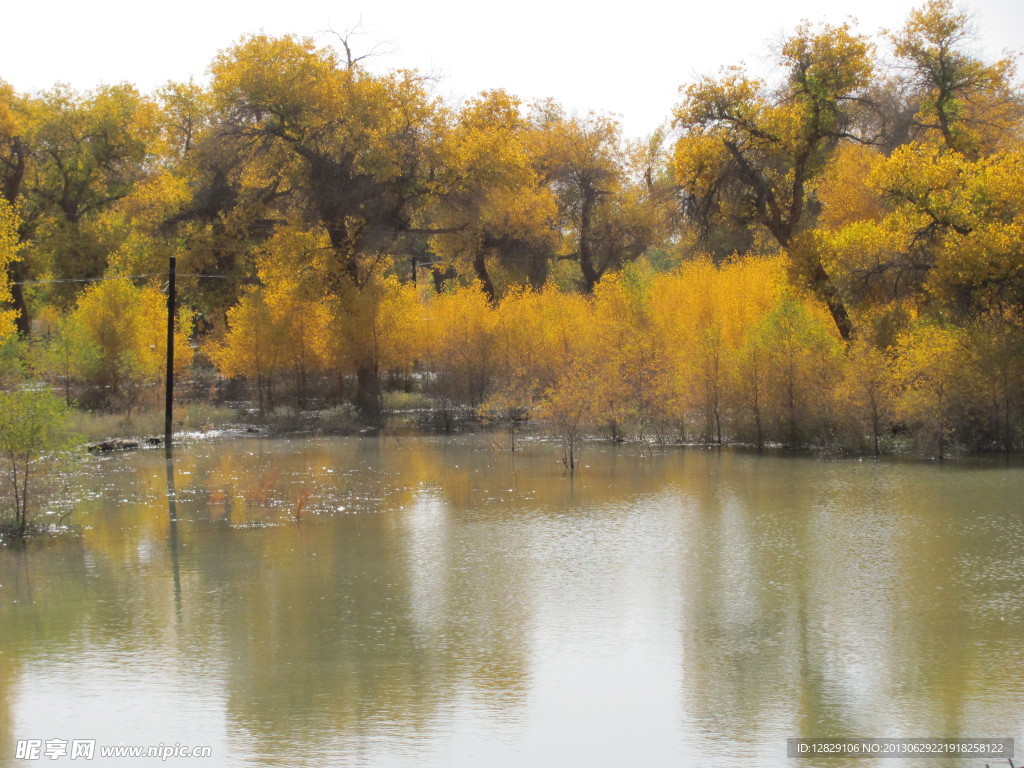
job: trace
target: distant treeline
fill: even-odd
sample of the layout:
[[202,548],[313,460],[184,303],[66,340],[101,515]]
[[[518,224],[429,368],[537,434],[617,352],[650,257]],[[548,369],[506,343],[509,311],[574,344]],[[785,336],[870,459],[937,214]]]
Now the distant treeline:
[[499,90],[453,106],[432,93],[430,80],[415,71],[376,71],[371,62],[296,37],[249,36],[214,59],[209,84],[171,83],[149,96],[124,83],[80,94],[61,85],[40,94],[19,94],[0,80],[0,303],[0,364],[7,387],[45,378],[90,408],[129,409],[154,398],[165,354],[163,285],[169,256],[178,258],[180,308],[176,349],[181,376],[208,366],[245,384],[263,409],[316,397],[353,401],[367,422],[379,420],[386,388],[421,389],[438,409],[462,408],[514,423],[539,415],[572,446],[583,432],[883,450],[904,434],[937,455],[951,447],[1020,449],[1024,422],[1024,105],[1012,58],[989,62],[976,56],[970,19],[943,0],[933,0],[911,14],[903,28],[870,39],[844,25],[801,25],[775,49],[776,72],[763,81],[735,66],[687,86],[666,127],[642,141],[627,141],[609,115],[569,115],[552,100],[528,105]]

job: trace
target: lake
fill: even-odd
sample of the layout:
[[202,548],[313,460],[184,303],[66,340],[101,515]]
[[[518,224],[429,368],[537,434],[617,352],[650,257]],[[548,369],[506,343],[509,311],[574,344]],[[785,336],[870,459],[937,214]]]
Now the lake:
[[247,766],[779,766],[1007,766],[995,759],[787,759],[787,738],[894,737],[992,737],[1024,739],[1024,468],[995,461],[945,464],[760,455],[737,451],[584,444],[582,469],[568,476],[555,443],[526,440],[515,453],[496,435],[457,438],[397,437],[196,440],[177,447],[172,467],[160,449],[88,460],[60,495],[82,533],[0,550],[0,765],[81,764],[84,760],[15,761],[18,740],[94,740],[97,745],[209,746],[213,758],[94,758],[89,765]]

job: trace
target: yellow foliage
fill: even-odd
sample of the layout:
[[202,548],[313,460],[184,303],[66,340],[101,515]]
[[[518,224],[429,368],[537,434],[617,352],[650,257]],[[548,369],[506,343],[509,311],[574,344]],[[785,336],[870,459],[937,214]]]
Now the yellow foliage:
[[[95,283],[83,291],[70,315],[72,325],[81,336],[82,348],[90,351],[76,358],[73,364],[79,378],[106,389],[111,401],[122,399],[129,409],[142,397],[140,386],[157,382],[165,374],[167,313],[165,296],[152,286],[137,287],[128,278],[110,278]],[[175,369],[178,374],[186,371],[192,363],[193,351],[188,341],[192,321],[190,313],[182,312],[177,319],[174,341]]]
[[790,70],[790,79],[798,89],[813,99],[825,102],[835,100],[866,86],[871,82],[874,72],[873,62],[874,46],[861,36],[854,34],[849,22],[838,26],[824,25],[816,30],[808,20],[798,26],[793,35],[784,42],[780,51],[783,61]]
[[684,137],[675,145],[674,166],[676,177],[683,186],[697,196],[703,196],[709,194],[724,172],[730,160],[727,150],[721,141],[715,136],[700,132],[696,132]]
[[[0,305],[12,300],[9,276],[9,266],[19,258],[18,217],[6,200],[0,197]],[[15,333],[15,311],[0,309],[0,344]]]
[[424,326],[424,359],[433,379],[432,384],[439,397],[448,402],[463,402],[475,406],[481,404],[491,389],[494,370],[498,362],[495,329],[497,322],[496,313],[478,283],[438,295],[426,307],[426,320]]
[[835,218],[830,195],[826,193],[826,223],[832,230],[817,232],[824,262],[846,292],[855,295],[864,307],[912,298],[925,308],[935,298],[958,313],[985,312],[1001,313],[1024,299],[1024,271],[1017,247],[1024,232],[1024,157],[1020,152],[1002,152],[973,160],[958,152],[932,143],[915,142],[901,147],[883,161],[873,160],[868,182],[887,204],[880,218],[872,208]]
[[896,413],[912,425],[920,429],[926,438],[935,441],[939,457],[944,456],[947,439],[954,435],[959,421],[978,393],[977,355],[968,343],[968,337],[962,329],[941,327],[925,323],[921,323],[898,338],[896,375],[900,390]]
[[881,153],[873,147],[859,144],[846,143],[839,146],[833,158],[815,185],[817,199],[823,207],[816,224],[820,230],[833,231],[856,221],[872,221],[881,218],[885,210],[879,192],[868,182],[875,170],[884,159]]
[[12,86],[0,79],[0,136],[11,137],[19,135],[22,130],[21,119],[18,113],[17,104],[19,98]]
[[925,131],[932,132],[936,140],[948,147],[973,158],[997,148],[1008,140],[1014,141],[1024,116],[1015,84],[1016,63],[1008,56],[989,65],[973,56],[973,35],[971,19],[967,13],[955,8],[950,0],[929,0],[922,7],[912,10],[904,27],[889,35],[897,58],[905,62],[912,81],[923,95],[915,121]]
[[880,437],[888,428],[894,413],[894,403],[896,388],[889,360],[881,350],[863,341],[859,341],[848,347],[842,366],[841,377],[835,390],[835,400],[838,418],[842,426],[848,430],[849,443],[853,445],[862,444],[864,440],[868,440],[875,455],[880,453]]
[[598,285],[593,302],[590,358],[595,382],[592,388],[592,399],[599,407],[599,418],[612,423],[616,431],[619,423],[635,425],[642,438],[653,424],[669,420],[672,415],[661,410],[669,401],[667,390],[669,362],[664,338],[654,332],[654,322],[649,293],[655,288],[652,278],[635,269],[605,277]]
[[[206,348],[221,374],[255,379],[262,404],[284,380],[303,398],[310,378],[323,395],[355,385],[363,417],[379,415],[382,381],[421,382],[444,408],[481,409],[512,421],[539,414],[567,441],[567,464],[583,431],[606,427],[644,437],[676,429],[685,439],[826,443],[838,431],[872,443],[897,418],[941,443],[964,423],[989,440],[997,414],[1005,446],[1019,442],[1024,291],[1024,147],[1020,130],[1024,113],[1012,59],[984,62],[972,54],[970,20],[947,0],[926,0],[889,39],[903,66],[886,80],[876,77],[874,44],[845,24],[800,25],[774,48],[777,72],[760,80],[743,67],[729,67],[686,88],[676,110],[673,143],[662,129],[643,142],[627,142],[615,116],[569,114],[552,100],[530,106],[498,89],[449,108],[429,91],[429,78],[410,71],[373,71],[306,37],[249,35],[215,58],[210,85],[168,84],[151,99],[125,83],[80,93],[62,85],[29,97],[0,84],[0,343],[15,333],[10,276],[26,284],[27,307],[43,308],[32,327],[48,338],[34,350],[36,371],[63,379],[70,400],[74,376],[129,407],[163,372],[163,297],[124,278],[97,282],[80,293],[80,278],[162,272],[168,255],[179,255],[182,272],[212,272],[225,281],[185,279],[183,289],[225,332]],[[438,295],[404,282],[412,258],[449,286]],[[191,359],[182,317],[179,366]]]
[[271,326],[271,315],[262,291],[257,288],[250,288],[243,295],[237,304],[227,311],[228,332],[223,340],[209,343],[204,350],[222,375],[229,378],[244,377],[257,379],[261,388],[264,377],[280,369],[281,345],[278,340],[282,334]]
[[587,369],[584,363],[573,365],[561,374],[555,383],[545,391],[537,411],[538,416],[549,421],[562,440],[563,446],[563,461],[567,469],[574,469],[577,461],[579,441],[585,428],[602,415],[595,402],[593,389],[596,382],[593,371]]
[[451,125],[443,132],[439,146],[439,170],[432,184],[436,197],[423,216],[443,231],[431,237],[431,248],[438,257],[463,273],[481,279],[488,294],[496,291],[489,273],[491,260],[518,277],[529,271],[525,260],[530,256],[551,251],[554,239],[553,222],[557,215],[557,206],[552,193],[535,169],[529,141],[529,126],[521,114],[521,102],[502,91],[491,91],[467,102]]
[[324,274],[313,268],[322,252],[320,235],[284,227],[267,244],[258,260],[258,273],[263,284],[248,289],[235,307],[227,312],[228,330],[223,340],[209,344],[206,352],[222,374],[229,377],[247,377],[256,380],[261,407],[265,393],[273,406],[273,379],[278,374],[291,373],[299,397],[304,396],[308,374],[329,365],[336,350],[331,331],[331,315],[322,282],[318,283],[315,276]]
[[378,376],[393,372],[406,374],[411,372],[419,355],[424,320],[415,286],[402,284],[392,275],[376,271],[358,291],[350,286],[335,294],[325,296],[321,301],[324,321],[319,334],[319,354],[327,367],[345,373],[354,373],[362,369]]

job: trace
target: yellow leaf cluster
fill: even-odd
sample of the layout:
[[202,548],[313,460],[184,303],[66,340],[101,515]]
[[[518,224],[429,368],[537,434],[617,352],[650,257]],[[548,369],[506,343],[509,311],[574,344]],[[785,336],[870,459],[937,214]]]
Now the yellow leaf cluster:
[[[74,363],[79,378],[109,389],[110,397],[127,396],[133,388],[158,381],[165,373],[167,312],[165,296],[152,286],[137,287],[130,279],[116,277],[97,282],[84,290],[70,314],[70,322],[90,352],[77,358]],[[177,372],[186,371],[192,363],[193,351],[188,339],[191,331],[191,316],[183,312],[177,319],[174,341],[175,347],[175,368]]]

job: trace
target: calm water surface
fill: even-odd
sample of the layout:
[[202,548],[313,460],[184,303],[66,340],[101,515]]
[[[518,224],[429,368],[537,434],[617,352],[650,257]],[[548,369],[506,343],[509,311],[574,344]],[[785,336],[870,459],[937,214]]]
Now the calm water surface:
[[[0,765],[46,765],[14,760],[17,739],[95,739],[98,745],[210,744],[213,759],[109,760],[108,765],[295,766],[810,766],[785,757],[787,737],[1012,737],[1024,744],[1024,470],[1014,467],[819,460],[691,450],[646,453],[608,446],[586,446],[583,471],[567,477],[552,444],[532,443],[514,454],[482,439],[379,438],[251,439],[198,442],[178,448],[171,473],[161,450],[89,460],[74,489],[74,518],[83,535],[0,552]],[[994,760],[822,760],[829,766],[981,766]]]

